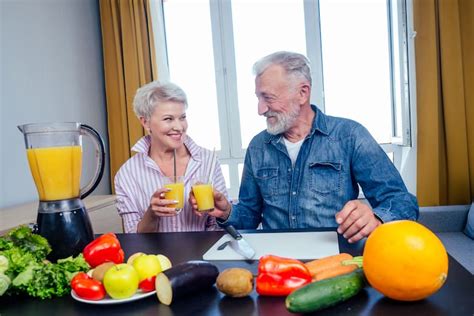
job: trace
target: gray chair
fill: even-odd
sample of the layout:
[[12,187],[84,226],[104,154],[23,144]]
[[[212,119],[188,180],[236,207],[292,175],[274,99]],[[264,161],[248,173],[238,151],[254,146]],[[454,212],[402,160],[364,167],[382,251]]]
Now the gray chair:
[[471,205],[454,205],[452,206],[442,206],[420,207],[420,215],[418,221],[430,229],[440,238],[448,252],[453,257],[470,272],[474,275],[474,240],[467,236],[464,232],[466,225],[468,215]]

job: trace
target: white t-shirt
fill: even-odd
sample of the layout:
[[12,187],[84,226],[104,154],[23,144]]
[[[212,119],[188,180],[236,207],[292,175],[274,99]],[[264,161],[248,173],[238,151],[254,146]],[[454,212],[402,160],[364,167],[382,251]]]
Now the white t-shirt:
[[293,166],[294,166],[299,152],[301,147],[304,140],[304,138],[299,141],[295,143],[293,143],[289,141],[284,137],[283,136],[283,140],[286,147]]

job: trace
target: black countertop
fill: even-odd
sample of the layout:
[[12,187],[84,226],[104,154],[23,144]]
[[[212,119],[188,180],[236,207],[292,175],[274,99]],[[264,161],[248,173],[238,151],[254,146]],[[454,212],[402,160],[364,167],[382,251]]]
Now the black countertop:
[[[0,297],[0,315],[161,315],[266,315],[270,316],[293,315],[286,310],[283,297],[261,297],[254,290],[250,296],[245,298],[230,298],[225,296],[214,287],[208,290],[175,300],[170,307],[160,304],[155,295],[132,302],[110,305],[93,305],[79,302],[68,296],[46,300],[42,300],[28,297]],[[438,292],[426,299],[415,302],[400,302],[389,299],[370,287],[366,287],[361,293],[347,301],[330,308],[317,312],[317,315],[423,315],[431,316],[446,315],[474,315],[474,277],[455,260],[450,255],[448,279],[445,284]],[[190,260],[202,260],[202,256],[225,232],[190,232],[184,233],[117,234],[127,257],[136,252],[163,254],[170,258],[173,264]],[[256,273],[258,261],[212,261],[221,270],[231,267],[244,267]],[[339,235],[340,251],[360,256],[364,244],[350,245]]]

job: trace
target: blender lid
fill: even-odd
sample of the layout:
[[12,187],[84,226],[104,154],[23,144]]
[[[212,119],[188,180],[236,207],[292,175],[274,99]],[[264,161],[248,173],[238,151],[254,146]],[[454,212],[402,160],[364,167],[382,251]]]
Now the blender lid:
[[39,133],[62,132],[76,132],[80,130],[81,123],[77,122],[49,122],[45,123],[30,123],[17,126],[20,131],[25,134],[34,133]]

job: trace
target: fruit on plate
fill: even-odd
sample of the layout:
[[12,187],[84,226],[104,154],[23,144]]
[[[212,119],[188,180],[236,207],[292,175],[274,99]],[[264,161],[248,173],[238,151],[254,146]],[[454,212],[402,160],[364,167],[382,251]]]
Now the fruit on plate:
[[138,273],[139,281],[140,282],[150,277],[155,276],[162,271],[160,262],[156,255],[150,255],[144,254],[139,256],[133,260],[133,266]]
[[157,257],[158,258],[160,262],[161,268],[162,271],[166,270],[172,267],[172,264],[169,258],[162,254],[158,254]]
[[407,220],[401,220],[382,224],[371,233],[366,241],[363,256],[363,266],[366,277],[371,286],[389,298],[404,301],[413,301],[425,298],[436,292],[445,282],[448,272],[448,257],[444,246],[437,236],[426,227],[416,222]]
[[77,296],[89,300],[102,300],[105,296],[106,292],[102,283],[101,282],[91,278],[87,273],[79,272],[74,277],[71,281],[71,288],[75,292]]
[[150,292],[155,290],[155,284],[156,276],[152,276],[140,281],[139,286],[140,290],[143,292]]
[[115,265],[115,263],[111,262],[105,262],[101,264],[94,269],[93,269],[91,277],[96,280],[100,281],[101,283],[103,280],[103,278],[108,269]]
[[128,258],[126,263],[132,265],[133,265],[133,261],[138,257],[145,254],[146,253],[140,252],[138,252],[133,254]]
[[125,263],[121,263],[123,264],[118,264],[108,269],[104,276],[103,281],[104,286],[106,291],[109,296],[115,299],[122,299],[127,298],[133,296],[136,292],[138,288],[139,281],[139,277],[137,272],[134,267]]
[[91,277],[88,273],[84,272],[79,272],[74,275],[74,276],[71,280],[70,284],[72,289],[74,289],[74,286],[81,280],[86,279],[90,279]]

